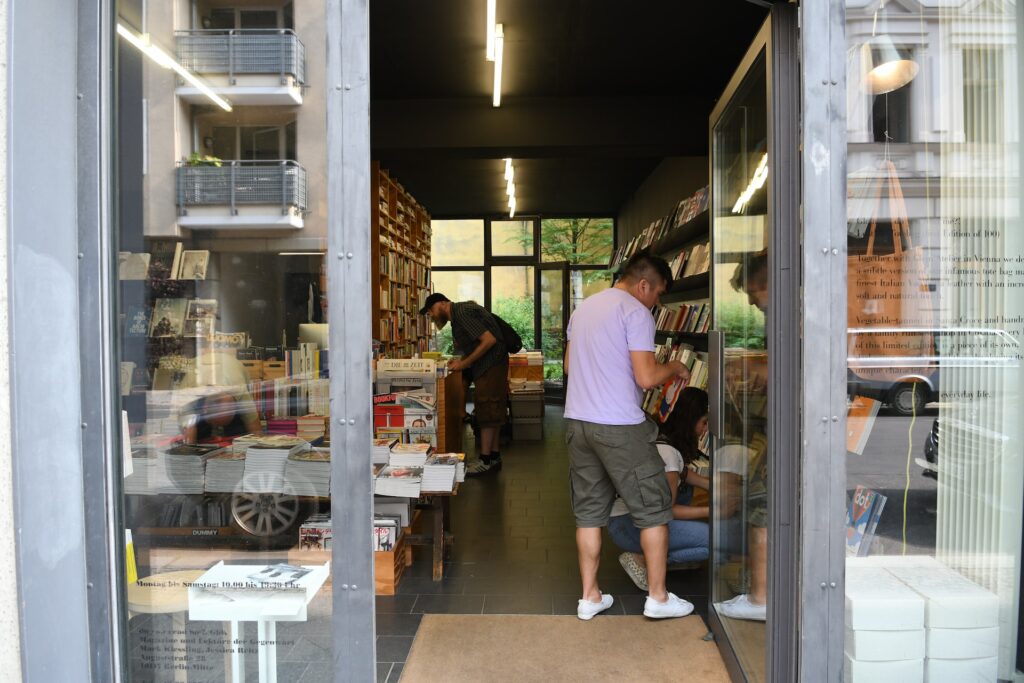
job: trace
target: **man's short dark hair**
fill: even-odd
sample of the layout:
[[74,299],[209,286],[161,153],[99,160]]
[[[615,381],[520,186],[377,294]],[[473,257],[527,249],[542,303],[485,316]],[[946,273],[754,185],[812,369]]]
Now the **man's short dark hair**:
[[672,287],[673,278],[671,270],[666,260],[660,257],[652,255],[646,249],[640,251],[630,258],[624,265],[621,272],[621,279],[631,281],[637,281],[641,279],[645,279],[656,286],[655,277],[664,282],[666,290]]
[[733,288],[737,291],[749,292],[751,283],[761,286],[767,286],[768,262],[766,249],[761,251],[744,253],[730,281]]

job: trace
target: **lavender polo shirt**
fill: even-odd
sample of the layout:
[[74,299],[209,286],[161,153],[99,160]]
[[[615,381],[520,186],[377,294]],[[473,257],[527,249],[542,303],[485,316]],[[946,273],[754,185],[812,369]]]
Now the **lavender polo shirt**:
[[652,313],[628,292],[613,287],[588,297],[574,311],[567,329],[569,343],[568,382],[564,417],[605,425],[633,425],[642,423],[646,418],[640,406],[643,392],[634,379],[630,351],[654,351],[655,324]]

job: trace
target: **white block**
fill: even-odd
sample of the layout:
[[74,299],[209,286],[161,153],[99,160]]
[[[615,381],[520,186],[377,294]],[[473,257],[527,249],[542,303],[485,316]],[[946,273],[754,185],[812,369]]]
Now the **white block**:
[[844,683],[922,683],[924,679],[924,659],[887,662],[865,662],[853,659],[847,654],[845,658]]
[[926,652],[926,637],[924,629],[903,631],[882,631],[846,630],[845,652],[852,658],[862,662],[894,661],[922,659]]
[[895,577],[885,569],[878,567],[860,567],[847,564],[846,581],[846,604],[845,617],[847,629],[871,631],[915,631],[924,628],[925,602],[921,596]]
[[926,683],[992,683],[997,680],[998,660],[997,656],[991,658],[959,660],[928,659],[926,663]]
[[998,596],[936,561],[933,565],[914,567],[889,567],[888,571],[926,599],[926,626],[930,628],[950,628],[954,629],[979,628],[998,626]]
[[1000,629],[996,627],[973,629],[955,629],[933,628],[927,630],[927,656],[936,659],[982,659],[998,656],[999,636]]

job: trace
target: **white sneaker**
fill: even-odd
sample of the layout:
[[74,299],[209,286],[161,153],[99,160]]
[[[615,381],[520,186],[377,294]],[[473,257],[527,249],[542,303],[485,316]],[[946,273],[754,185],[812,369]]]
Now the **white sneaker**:
[[577,617],[582,620],[589,620],[601,612],[606,610],[611,607],[614,601],[613,597],[609,594],[602,594],[600,602],[592,602],[581,598],[578,602]]
[[668,593],[668,599],[664,602],[660,602],[648,596],[646,600],[643,614],[647,617],[657,619],[684,617],[693,612],[694,606],[686,600],[680,598],[672,593]]
[[466,468],[466,476],[472,477],[481,475],[489,471],[491,467],[490,464],[479,459],[469,464]]
[[633,553],[625,552],[618,557],[619,562],[629,577],[639,589],[645,592],[649,590],[648,584],[646,567],[641,566],[637,561]]
[[748,594],[741,594],[727,601],[716,603],[716,607],[721,615],[732,618],[737,619],[760,621],[766,621],[766,605],[752,602]]

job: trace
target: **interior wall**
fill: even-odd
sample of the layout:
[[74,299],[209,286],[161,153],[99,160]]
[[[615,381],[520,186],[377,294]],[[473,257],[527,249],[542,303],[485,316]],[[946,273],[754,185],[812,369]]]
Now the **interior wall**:
[[616,227],[618,244],[623,244],[644,229],[653,221],[669,214],[679,201],[689,196],[708,183],[708,158],[704,156],[689,156],[687,157],[668,157],[657,166],[619,210]]

